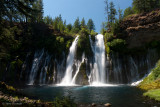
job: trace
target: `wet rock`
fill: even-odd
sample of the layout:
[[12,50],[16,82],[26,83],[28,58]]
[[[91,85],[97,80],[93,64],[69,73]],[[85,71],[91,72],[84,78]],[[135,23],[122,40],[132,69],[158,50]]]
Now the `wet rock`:
[[105,107],[111,107],[111,104],[109,103],[104,104]]
[[92,103],[92,107],[95,107],[97,105],[94,103]]

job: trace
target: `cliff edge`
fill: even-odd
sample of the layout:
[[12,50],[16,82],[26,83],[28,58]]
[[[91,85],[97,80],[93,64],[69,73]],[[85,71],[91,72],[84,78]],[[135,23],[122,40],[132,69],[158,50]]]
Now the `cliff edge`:
[[122,21],[120,23],[120,32],[122,33],[123,37],[126,41],[127,45],[128,43],[128,48],[142,47],[147,43],[149,43],[153,41],[159,41],[160,39],[160,9],[158,9],[147,13],[137,14],[131,15],[126,18]]

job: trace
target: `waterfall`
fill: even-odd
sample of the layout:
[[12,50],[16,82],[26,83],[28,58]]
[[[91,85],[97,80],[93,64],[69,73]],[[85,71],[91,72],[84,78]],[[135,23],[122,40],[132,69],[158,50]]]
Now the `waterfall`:
[[67,64],[64,78],[63,78],[61,83],[59,84],[64,85],[71,85],[72,80],[72,76],[73,68],[72,69],[74,62],[74,60],[76,52],[78,40],[79,36],[77,36],[72,44],[70,48],[69,54],[67,58]]
[[[56,75],[57,80],[56,83],[60,83],[64,74],[65,68],[65,54],[63,51],[62,57],[62,61],[58,61],[57,59],[54,60],[55,64],[54,70],[54,74],[55,76],[57,71],[57,77]],[[55,81],[55,77],[53,77],[54,82]],[[55,70],[55,68],[56,68],[56,69]]]
[[91,36],[89,36],[89,37],[91,48],[93,52],[93,56],[91,57],[85,57],[84,53],[80,60],[76,59],[76,52],[78,52],[77,47],[79,36],[76,37],[71,46],[67,58],[64,52],[63,53],[60,58],[53,55],[51,55],[43,49],[35,52],[34,54],[31,53],[27,54],[26,59],[22,67],[21,77],[20,79],[25,81],[31,85],[36,84],[58,84],[62,86],[70,86],[78,84],[81,85],[87,85],[89,84],[93,86],[105,86],[109,84],[129,84],[136,85],[142,81],[150,72],[151,70],[155,65],[155,64],[158,60],[160,55],[157,51],[153,49],[149,49],[148,52],[141,54],[126,54],[126,55],[119,53],[115,52],[111,52],[109,56],[105,56],[105,48],[103,35],[100,34],[95,36],[95,41],[92,41]]
[[89,80],[92,85],[95,85],[104,84],[106,81],[105,75],[106,77],[105,70],[105,48],[103,35],[99,34],[95,37],[96,40],[94,44],[92,41],[90,36],[90,39],[91,47],[94,54],[94,64],[92,70],[91,68],[91,73],[89,77],[91,79]]
[[39,51],[35,52],[34,57],[34,58],[31,70],[29,78],[29,85],[33,85],[38,71],[40,64],[40,62],[44,54],[44,49],[41,51]]
[[106,70],[108,75],[108,83],[121,84],[131,84],[136,85],[142,81],[150,72],[153,67],[154,67],[156,62],[158,61],[159,57],[156,50],[148,50],[147,54],[141,55],[125,55],[121,55],[117,53],[112,53],[110,56],[111,64],[109,66],[108,70]]
[[47,54],[43,65],[42,66],[40,75],[39,84],[45,84],[46,80],[46,75],[48,68],[50,60],[50,57],[52,57]]
[[72,80],[71,84],[74,84],[72,85],[76,84],[76,78],[79,72],[81,65],[84,61],[85,59],[85,55],[83,53],[82,57],[82,61],[78,61],[77,66],[78,69],[77,69],[75,74]]

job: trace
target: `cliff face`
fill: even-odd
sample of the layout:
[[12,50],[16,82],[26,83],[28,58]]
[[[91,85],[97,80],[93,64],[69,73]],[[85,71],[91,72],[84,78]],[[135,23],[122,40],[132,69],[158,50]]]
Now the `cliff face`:
[[152,41],[156,41],[160,40],[160,10],[156,10],[148,13],[139,14],[137,15],[133,15],[127,18],[120,23],[120,27],[122,31],[123,34],[125,34],[125,38],[128,45],[128,48],[142,47],[143,46],[147,43],[151,42]]

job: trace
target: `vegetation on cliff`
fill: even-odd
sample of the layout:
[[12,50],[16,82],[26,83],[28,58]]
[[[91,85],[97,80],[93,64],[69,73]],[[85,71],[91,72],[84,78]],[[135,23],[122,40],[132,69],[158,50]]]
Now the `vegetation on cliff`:
[[155,68],[151,71],[151,74],[147,75],[149,76],[145,78],[138,86],[140,88],[147,91],[148,92],[144,93],[144,96],[148,96],[149,97],[157,100],[160,101],[160,93],[159,95],[160,91],[160,61],[157,62],[159,63],[157,63]]
[[[106,4],[107,22],[103,22],[102,24],[102,28],[101,33],[104,35],[105,39],[106,51],[110,51],[106,53],[109,53],[113,51],[121,53],[127,53],[131,54],[134,52],[142,50],[145,52],[148,48],[154,48],[152,47],[148,47],[155,41],[159,41],[160,39],[158,35],[159,35],[159,22],[160,18],[159,15],[160,12],[158,8],[160,1],[158,0],[155,1],[151,0],[147,0],[149,1],[144,0],[143,2],[139,0],[133,0],[133,2],[132,7],[129,7],[124,10],[124,14],[123,15],[121,10],[120,12],[121,9],[117,10],[114,8],[115,6],[113,3],[113,2],[108,3],[108,0],[105,1]],[[124,46],[120,48],[119,46],[119,42],[117,41],[123,41],[125,45]],[[114,42],[114,49],[113,46],[109,44],[113,44]],[[117,16],[118,14],[118,18]]]

